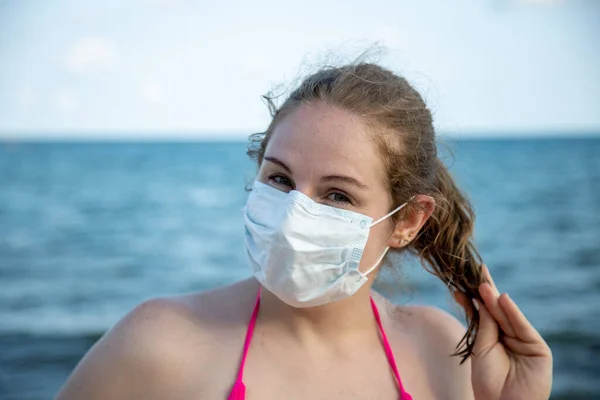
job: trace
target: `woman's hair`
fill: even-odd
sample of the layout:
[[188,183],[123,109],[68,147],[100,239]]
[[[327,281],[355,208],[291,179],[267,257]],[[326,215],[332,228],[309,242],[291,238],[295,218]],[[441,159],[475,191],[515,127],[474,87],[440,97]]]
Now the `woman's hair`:
[[[468,200],[458,188],[446,167],[438,157],[432,115],[419,93],[403,78],[376,64],[363,62],[357,62],[345,66],[324,68],[304,79],[278,108],[274,102],[275,96],[269,94],[262,96],[269,108],[272,118],[267,130],[250,136],[248,155],[261,166],[266,147],[276,125],[286,116],[303,104],[319,102],[346,110],[359,118],[370,128],[380,148],[394,204],[392,208],[409,201],[413,195],[424,194],[434,197],[437,205],[432,215],[407,249],[419,256],[426,270],[438,277],[448,286],[465,294],[469,301],[467,314],[468,330],[457,346],[454,355],[462,357],[462,363],[472,354],[476,333],[479,325],[479,314],[473,305],[473,298],[480,299],[478,288],[483,279],[480,271],[481,259],[472,241],[474,226],[474,212]],[[421,210],[417,202],[413,201],[394,217],[397,222],[410,211]]]

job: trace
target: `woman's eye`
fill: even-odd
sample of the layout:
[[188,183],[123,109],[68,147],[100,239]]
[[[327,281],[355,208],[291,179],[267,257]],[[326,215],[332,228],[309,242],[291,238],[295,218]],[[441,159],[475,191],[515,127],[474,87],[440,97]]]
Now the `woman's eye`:
[[294,187],[290,179],[284,176],[279,175],[275,175],[270,177],[269,176],[269,180],[273,182],[275,184],[279,186],[284,186],[290,188]]
[[351,201],[349,197],[343,194],[338,192],[333,192],[335,193],[331,193],[328,197],[331,201],[333,201],[337,203],[351,203]]

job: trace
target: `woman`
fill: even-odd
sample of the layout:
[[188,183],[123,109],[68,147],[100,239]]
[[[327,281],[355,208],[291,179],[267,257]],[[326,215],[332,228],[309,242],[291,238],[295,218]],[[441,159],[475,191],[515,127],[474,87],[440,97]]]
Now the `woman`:
[[[529,400],[546,399],[550,396],[552,360],[550,349],[507,294],[500,295],[472,243],[474,213],[437,156],[432,118],[420,95],[403,79],[376,64],[358,63],[337,68],[326,68],[306,78],[278,109],[267,96],[273,119],[265,133],[253,135],[248,153],[257,160],[259,171],[245,208],[246,248],[255,277],[204,293],[150,300],[136,307],[91,348],[57,396],[58,400],[85,399],[424,399]],[[419,256],[434,274],[444,281],[466,312],[469,326],[466,331],[458,321],[438,309],[419,306],[393,306],[370,289],[388,251],[398,253],[409,251]]]

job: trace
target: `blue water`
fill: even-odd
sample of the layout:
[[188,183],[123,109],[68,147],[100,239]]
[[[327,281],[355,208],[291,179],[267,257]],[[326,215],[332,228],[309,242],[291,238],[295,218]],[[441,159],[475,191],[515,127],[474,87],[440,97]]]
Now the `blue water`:
[[[152,297],[206,289],[249,276],[242,245],[242,208],[246,197],[245,187],[255,171],[245,155],[245,143],[234,143],[48,143],[0,144],[0,399],[51,399],[83,354],[103,332],[140,301]],[[555,381],[553,399],[600,399],[600,145],[600,139],[451,141],[454,158],[443,156],[474,203],[477,214],[476,240],[501,290],[507,290],[549,342],[555,357]],[[399,274],[387,274],[379,286],[400,302],[433,304],[456,313],[445,287],[412,260],[404,260]]]

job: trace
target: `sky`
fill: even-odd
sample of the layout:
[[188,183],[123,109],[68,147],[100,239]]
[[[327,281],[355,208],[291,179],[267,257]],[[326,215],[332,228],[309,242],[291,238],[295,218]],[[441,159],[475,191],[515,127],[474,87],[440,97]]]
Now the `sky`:
[[43,138],[235,138],[266,129],[270,115],[260,96],[273,89],[284,88],[323,63],[348,61],[377,43],[387,50],[374,60],[408,78],[424,97],[432,110],[438,132],[469,136],[573,134],[577,131],[600,135],[600,1],[594,0],[422,0],[272,1],[108,0],[100,2],[73,0],[0,0],[0,137],[14,139]]

